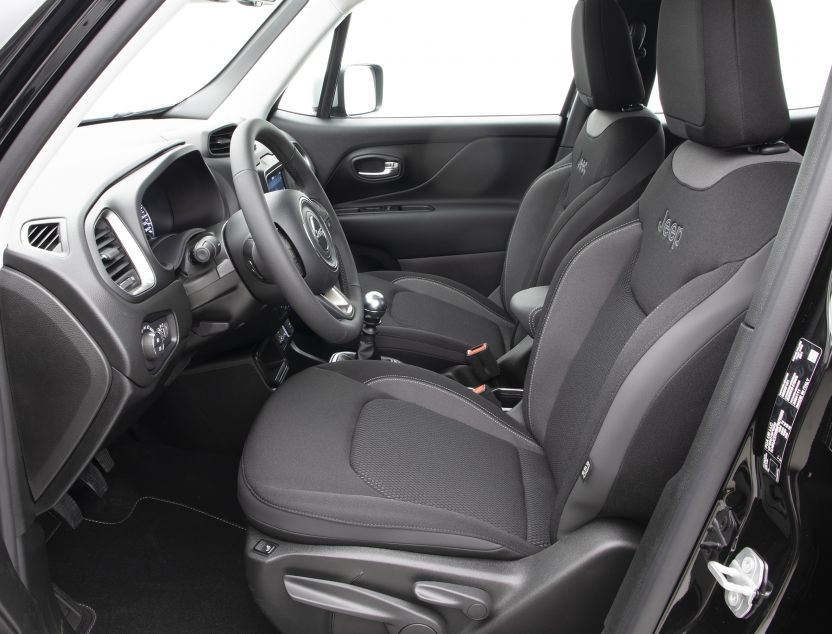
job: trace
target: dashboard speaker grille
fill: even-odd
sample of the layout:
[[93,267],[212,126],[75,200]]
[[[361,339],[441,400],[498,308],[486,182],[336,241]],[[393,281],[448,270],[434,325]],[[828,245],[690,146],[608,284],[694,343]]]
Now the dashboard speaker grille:
[[59,222],[54,221],[29,224],[26,230],[26,238],[30,246],[34,248],[55,253],[64,253],[64,247],[61,226]]
[[106,217],[102,216],[96,223],[94,229],[96,246],[99,256],[107,274],[121,289],[129,293],[134,292],[141,286],[141,281],[137,271],[128,256],[123,246]]

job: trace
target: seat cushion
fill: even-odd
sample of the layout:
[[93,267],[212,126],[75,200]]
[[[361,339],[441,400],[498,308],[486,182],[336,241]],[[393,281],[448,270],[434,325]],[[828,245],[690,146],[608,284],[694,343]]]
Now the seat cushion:
[[497,357],[510,349],[516,328],[514,322],[501,307],[479,293],[461,284],[438,276],[398,271],[379,271],[360,275],[363,292],[374,290],[384,293],[387,303],[387,312],[381,323],[376,345],[383,353],[420,366],[438,370],[444,369],[451,365],[465,362],[465,350],[486,342]]
[[239,502],[252,524],[273,537],[301,542],[363,545],[492,558],[517,558],[534,553],[550,543],[550,515],[554,492],[552,477],[542,449],[521,424],[504,414],[499,407],[441,376],[419,368],[385,362],[352,362],[314,367],[295,376],[269,399],[249,435],[240,464]]

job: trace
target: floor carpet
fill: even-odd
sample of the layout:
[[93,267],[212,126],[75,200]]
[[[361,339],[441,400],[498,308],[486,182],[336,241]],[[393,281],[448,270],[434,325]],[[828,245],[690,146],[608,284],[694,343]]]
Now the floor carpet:
[[232,456],[194,452],[126,440],[111,449],[117,465],[107,477],[109,492],[101,499],[80,490],[74,491],[86,519],[76,531],[61,525],[51,532],[48,545],[53,581],[73,599],[94,609],[97,619],[93,632],[275,632],[252,600],[243,569],[244,523],[235,495],[237,460]]

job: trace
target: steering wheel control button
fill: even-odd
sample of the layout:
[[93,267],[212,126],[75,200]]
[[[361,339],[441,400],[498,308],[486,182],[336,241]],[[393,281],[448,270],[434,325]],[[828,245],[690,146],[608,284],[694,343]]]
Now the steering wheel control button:
[[277,548],[277,544],[263,540],[259,540],[253,548],[254,552],[262,555],[267,556],[271,555]]

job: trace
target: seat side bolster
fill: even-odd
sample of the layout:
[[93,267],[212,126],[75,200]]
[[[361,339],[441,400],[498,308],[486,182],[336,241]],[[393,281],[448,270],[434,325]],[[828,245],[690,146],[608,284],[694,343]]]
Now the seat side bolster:
[[[569,533],[598,515],[622,468],[626,452],[623,448],[629,447],[650,407],[660,395],[666,384],[689,360],[746,311],[772,248],[770,243],[745,262],[725,281],[700,301],[694,300],[695,306],[673,323],[678,306],[672,305],[684,300],[682,296],[655,311],[641,326],[620,357],[619,363],[637,356],[637,360],[620,384],[606,413],[589,455],[591,469],[586,479],[577,477],[566,500],[558,527],[558,536]],[[656,330],[660,321],[670,321],[671,325],[640,356],[635,348],[642,345],[650,330]],[[614,368],[611,378],[617,374]]]
[[[637,200],[649,180],[664,160],[664,134],[660,123],[652,113],[638,118],[616,120],[610,131],[614,132],[616,127],[627,127],[635,120],[640,127],[646,122],[655,124],[652,132],[637,144],[627,148],[632,153],[611,172],[604,171],[604,176],[594,187],[590,187],[576,196],[563,211],[551,230],[549,239],[541,256],[537,272],[532,284],[550,284],[555,272],[568,252],[581,238],[624,211]],[[624,149],[613,147],[608,149],[620,152]]]
[[561,270],[556,282],[550,288],[532,355],[526,385],[525,418],[533,435],[539,440],[544,438],[549,416],[567,372],[598,314],[621,274],[634,257],[642,234],[640,222],[634,219],[637,205],[633,205],[626,213],[610,222],[575,247]]
[[359,363],[347,362],[317,366],[322,370],[337,373],[384,394],[419,405],[436,413],[459,421],[537,454],[540,450],[538,444],[521,423],[510,417],[496,404],[476,394],[452,379],[422,368],[405,364],[394,365],[384,361],[364,361]]
[[392,374],[376,377],[366,382],[367,385],[398,399],[414,403],[441,415],[448,417],[532,452],[542,454],[543,450],[513,419],[486,409],[485,405],[474,400],[476,395],[459,394],[459,391],[429,380],[400,375],[390,372]]
[[552,202],[562,199],[564,189],[568,186],[572,166],[572,155],[570,154],[537,177],[528,188],[522,200],[508,240],[500,288],[500,300],[506,308],[512,295],[523,288],[526,280],[531,274],[531,270],[539,256],[535,246],[542,246],[544,238],[541,234],[545,229],[554,210]]

